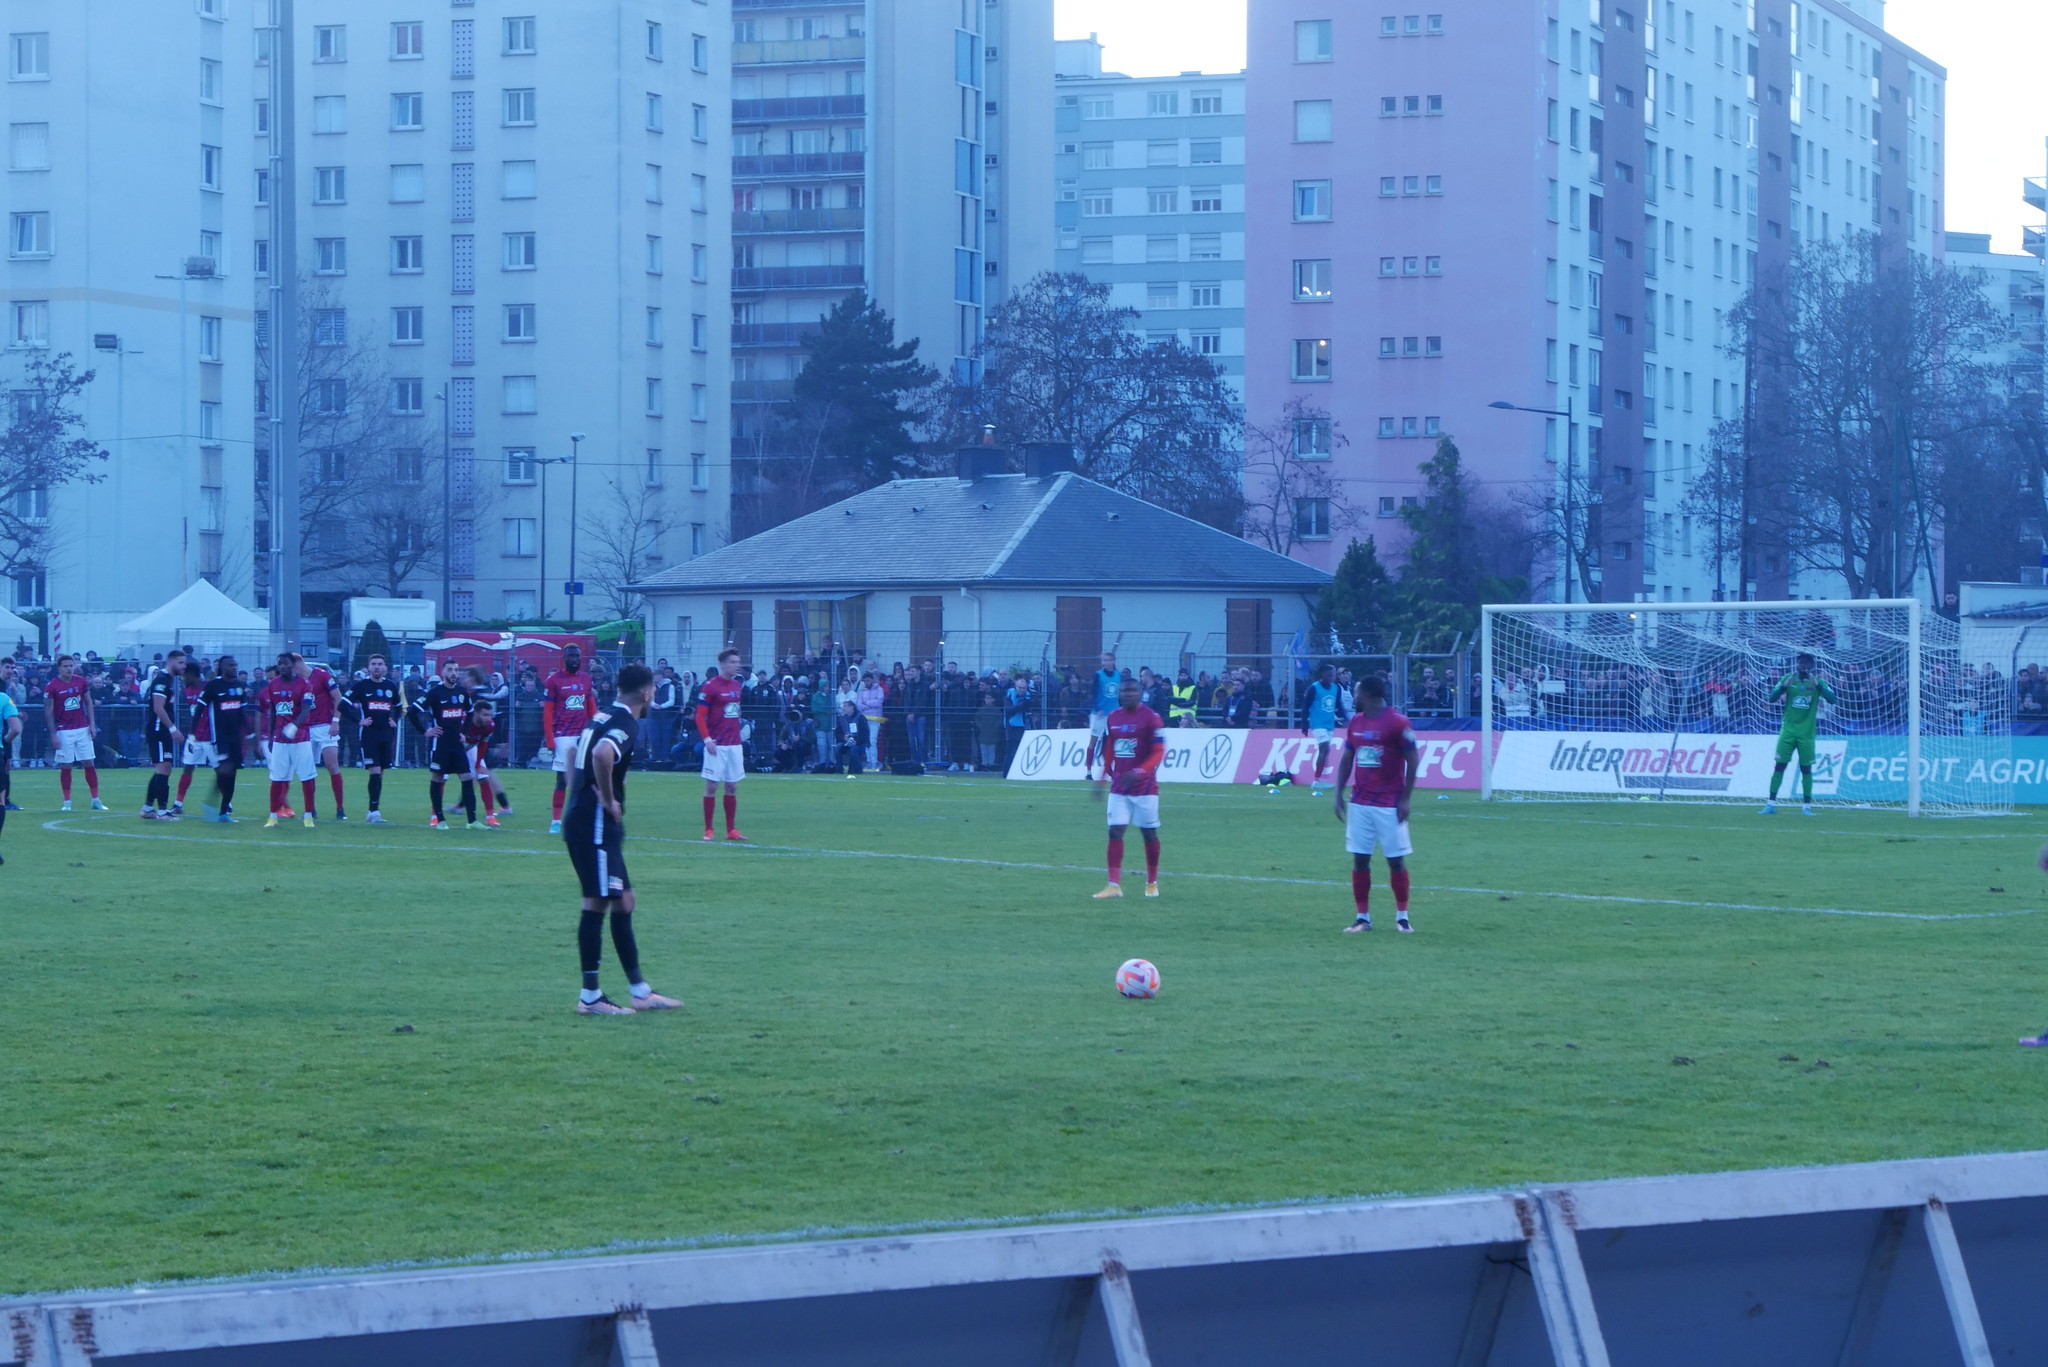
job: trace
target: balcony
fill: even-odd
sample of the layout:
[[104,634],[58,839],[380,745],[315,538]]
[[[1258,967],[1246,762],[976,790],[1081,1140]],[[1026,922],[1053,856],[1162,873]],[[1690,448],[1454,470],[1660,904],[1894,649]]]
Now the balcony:
[[864,210],[857,208],[823,208],[756,211],[735,211],[732,215],[732,231],[736,234],[785,234],[823,232],[858,232],[864,229]]
[[789,401],[793,396],[793,380],[782,379],[778,380],[736,380],[731,383],[731,398],[734,403],[754,402],[759,403]]
[[865,173],[865,156],[863,152],[828,152],[820,153],[733,156],[731,174],[735,181],[784,177],[858,176]]
[[2026,203],[2037,209],[2048,210],[2048,178],[2040,177],[2028,177],[2023,180],[2023,197]]
[[740,267],[733,270],[733,291],[755,291],[779,289],[858,288],[864,284],[864,267],[857,265],[822,265],[818,266]]
[[732,324],[731,342],[734,347],[799,347],[819,332],[821,325],[818,321],[772,323]]
[[782,65],[821,62],[860,62],[865,60],[865,38],[849,36],[761,42],[736,42],[731,45],[731,62],[733,66]]
[[865,115],[864,95],[837,95],[774,98],[736,99],[732,101],[732,120],[735,125],[783,120],[812,120],[834,118],[857,118]]
[[2028,226],[2023,228],[2023,236],[2022,247],[2024,252],[2037,257],[2048,257],[2048,229]]

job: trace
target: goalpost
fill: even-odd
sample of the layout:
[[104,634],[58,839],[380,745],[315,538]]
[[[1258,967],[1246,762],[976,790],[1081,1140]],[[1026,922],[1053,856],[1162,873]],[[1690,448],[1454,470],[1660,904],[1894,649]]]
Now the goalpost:
[[[1768,794],[1782,709],[1769,695],[1800,653],[1810,653],[1838,699],[1820,710],[1814,765],[1814,801],[1836,807],[1897,809],[1910,816],[2008,814],[2013,802],[2012,682],[1995,671],[1991,657],[1971,658],[1956,623],[1909,599],[1857,601],[1494,605],[1483,607],[1480,639],[1482,796],[1483,800],[1761,802]],[[1789,764],[1779,801],[1801,800],[1797,757]]]

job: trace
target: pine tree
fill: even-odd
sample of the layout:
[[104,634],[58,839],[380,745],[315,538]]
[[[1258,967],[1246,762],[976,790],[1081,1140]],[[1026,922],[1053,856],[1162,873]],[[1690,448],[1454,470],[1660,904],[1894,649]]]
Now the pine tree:
[[391,647],[379,622],[373,619],[366,623],[357,641],[352,663],[352,671],[365,671],[370,655],[383,655],[387,661],[391,661]]
[[893,320],[866,293],[856,292],[836,305],[807,345],[807,359],[793,386],[791,421],[801,430],[818,432],[828,457],[840,465],[857,488],[871,487],[907,472],[918,445],[910,429],[920,416],[910,399],[936,384],[938,372],[917,360],[918,339],[896,343]]
[[1387,629],[1390,617],[1397,609],[1398,588],[1378,556],[1375,539],[1370,535],[1362,541],[1353,539],[1336,568],[1331,583],[1322,590],[1313,619],[1315,633],[1320,640],[1333,632],[1341,638],[1359,638]]

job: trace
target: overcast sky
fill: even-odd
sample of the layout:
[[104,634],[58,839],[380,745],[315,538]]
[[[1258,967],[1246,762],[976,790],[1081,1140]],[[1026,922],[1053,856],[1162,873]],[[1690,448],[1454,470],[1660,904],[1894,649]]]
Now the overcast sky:
[[[1893,33],[1948,69],[1948,229],[1991,232],[1996,250],[2018,252],[2021,224],[2042,220],[2020,200],[2020,178],[2048,174],[2048,84],[2041,65],[2048,54],[2048,4],[2042,0],[1891,0],[1887,23]],[[1245,0],[1056,0],[1059,38],[1100,35],[1108,68],[1138,75],[1171,74],[1186,70],[1237,71],[1245,62]]]

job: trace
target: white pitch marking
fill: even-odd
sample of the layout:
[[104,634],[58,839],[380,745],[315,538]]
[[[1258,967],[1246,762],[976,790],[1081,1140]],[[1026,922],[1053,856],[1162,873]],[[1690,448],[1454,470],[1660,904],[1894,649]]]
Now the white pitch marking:
[[[1736,903],[1553,891],[1533,891],[1448,885],[1420,885],[1418,891],[1714,910],[1761,911],[1929,922],[2010,918],[2038,913],[2038,909],[1942,914]],[[897,860],[1045,872],[1099,872],[1098,866],[1012,861],[915,853],[767,845],[750,842],[737,846],[721,842],[708,848],[751,851],[757,856]],[[1169,878],[1329,888],[1349,886],[1334,880],[1183,871],[1172,871]],[[44,830],[130,839],[205,843],[202,837],[128,831],[79,830],[60,819],[43,823]],[[510,845],[463,846],[433,843],[415,849],[550,856],[554,851]],[[675,844],[703,848],[702,842],[675,837],[635,836],[635,843]],[[324,842],[322,847],[400,851],[401,846],[352,842]],[[244,848],[289,849],[283,842],[269,842]],[[650,858],[682,858],[686,855],[648,851]]]

